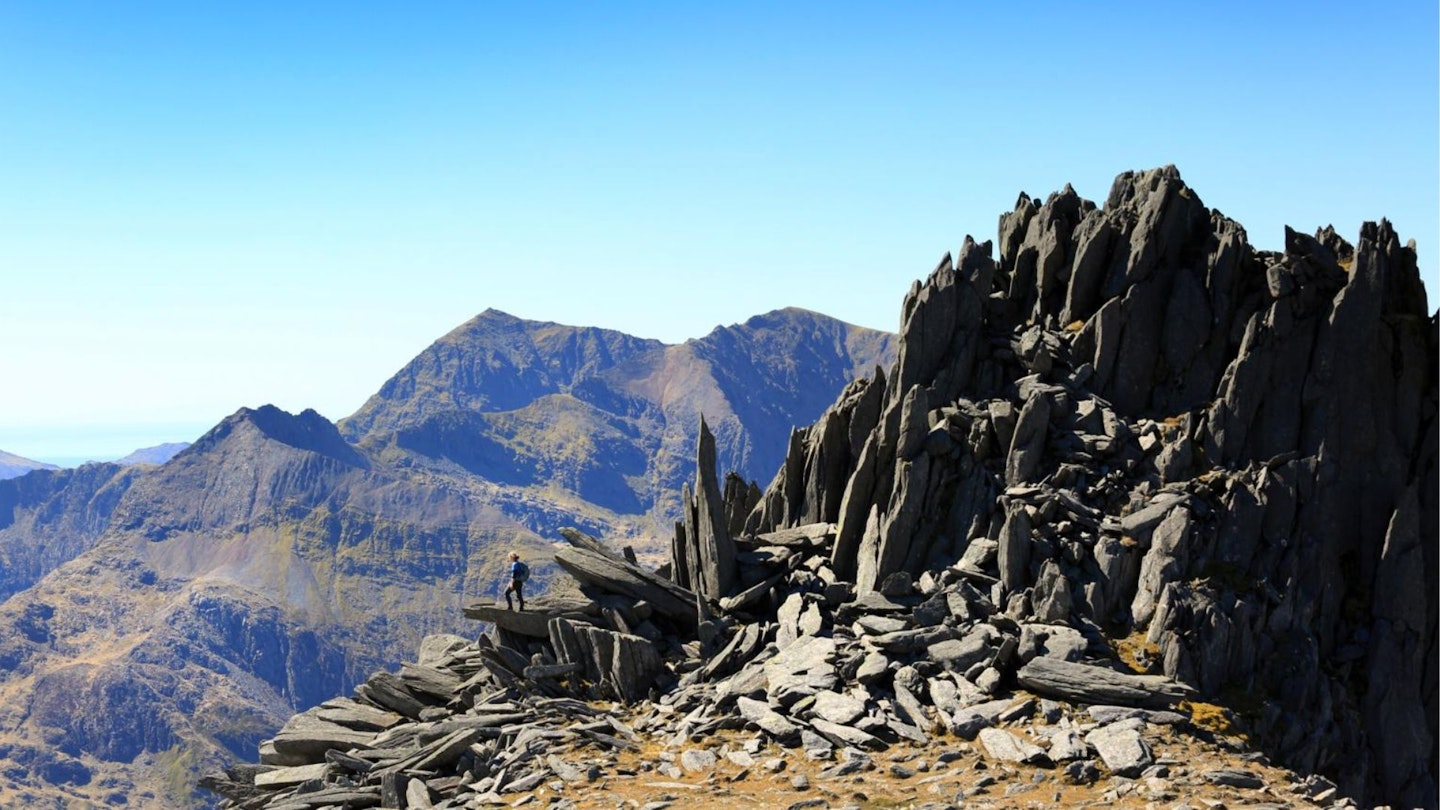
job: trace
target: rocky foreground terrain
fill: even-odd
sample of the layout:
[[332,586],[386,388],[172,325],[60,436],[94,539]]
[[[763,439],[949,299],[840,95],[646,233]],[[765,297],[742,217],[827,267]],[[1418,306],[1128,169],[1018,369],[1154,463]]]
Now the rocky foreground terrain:
[[260,759],[203,782],[237,808],[730,804],[742,797],[786,807],[912,804],[980,806],[1437,806],[1437,322],[1427,310],[1413,255],[1385,222],[1366,224],[1354,246],[1326,227],[1311,237],[1288,231],[1284,252],[1254,251],[1239,225],[1209,209],[1170,167],[1118,177],[1102,209],[1066,189],[1041,204],[1025,196],[1000,220],[1000,250],[970,240],[905,297],[899,359],[887,373],[852,384],[818,422],[791,435],[787,459],[765,493],[739,477],[718,478],[712,436],[701,425],[695,486],[686,488],[668,562],[653,571],[630,553],[571,529],[555,560],[579,585],[515,612],[481,602],[465,611],[493,628],[478,640],[431,636],[416,661],[297,716],[260,748]]

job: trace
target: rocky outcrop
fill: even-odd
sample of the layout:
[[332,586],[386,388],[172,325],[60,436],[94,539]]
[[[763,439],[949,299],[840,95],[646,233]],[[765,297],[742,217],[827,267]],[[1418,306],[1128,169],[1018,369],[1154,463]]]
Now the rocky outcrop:
[[[993,761],[1064,767],[1067,782],[1096,783],[1101,763],[1113,775],[1158,779],[1151,743],[1176,728],[1203,735],[1183,701],[1194,692],[1169,678],[1121,673],[1102,642],[1059,625],[1020,625],[1001,613],[974,584],[975,576],[953,568],[919,578],[891,575],[882,593],[862,593],[830,576],[835,525],[814,524],[760,536],[738,537],[741,580],[758,579],[759,597],[723,600],[712,614],[697,595],[703,617],[698,625],[678,625],[632,594],[625,555],[586,550],[615,564],[585,578],[588,599],[540,597],[521,612],[475,604],[466,614],[494,624],[476,643],[452,635],[426,638],[417,663],[374,674],[348,698],[331,699],[293,718],[260,748],[260,763],[210,775],[200,783],[234,808],[348,806],[453,807],[510,804],[548,795],[567,808],[614,779],[636,775],[616,753],[691,745],[718,731],[754,732],[741,749],[692,748],[641,766],[671,779],[711,773],[722,755],[746,768],[763,752],[782,769],[786,753],[825,764],[816,777],[830,782],[876,768],[870,757],[894,745],[935,746],[943,738],[972,741]],[[1217,778],[1250,779],[1251,789],[1277,787],[1253,775],[1217,770]],[[593,539],[568,531],[563,555],[589,546]],[[798,775],[790,783],[800,793],[827,791]],[[1154,796],[1174,795],[1168,780],[1146,786]],[[891,774],[906,779],[916,772],[894,764]],[[1112,802],[1127,785],[1125,779],[1104,795]],[[1042,699],[1014,692],[1024,686]]]
[[843,488],[842,507],[823,516],[839,523],[831,572],[867,591],[879,590],[892,574],[918,575],[956,563],[979,575],[996,607],[1018,621],[1065,622],[1116,638],[1143,632],[1155,671],[1190,685],[1212,701],[1239,694],[1264,694],[1266,707],[1248,719],[1267,748],[1295,767],[1335,775],[1350,796],[1433,807],[1436,729],[1436,317],[1429,314],[1412,247],[1403,246],[1387,222],[1365,224],[1354,247],[1327,227],[1312,237],[1287,230],[1284,252],[1255,251],[1239,225],[1206,207],[1172,167],[1120,175],[1103,207],[1079,199],[1069,187],[1042,204],[1025,196],[1001,220],[999,254],[967,238],[957,261],[948,256],[904,301],[899,359],[892,375],[869,383],[884,388],[884,410],[862,426],[860,449],[838,473],[824,425],[858,413],[852,390],[798,440],[752,518],[756,530],[773,531],[798,524],[774,504],[803,491],[819,501]]
[[[683,497],[683,523],[677,525],[672,551],[671,572],[676,582],[682,587],[691,589],[705,597],[716,600],[728,594],[735,580],[736,552],[730,533],[730,523],[716,475],[714,438],[702,416],[699,427],[697,480],[693,496],[686,487]],[[740,494],[732,490],[732,497]]]
[[[1387,223],[1367,224],[1353,248],[1328,228],[1311,237],[1290,233],[1281,253],[1253,250],[1240,226],[1206,207],[1172,167],[1119,176],[1102,208],[1066,189],[1041,203],[1024,195],[1000,222],[999,249],[970,239],[905,297],[899,358],[887,372],[849,386],[815,425],[791,432],[787,458],[762,496],[738,478],[722,488],[702,431],[699,474],[661,572],[572,536],[556,560],[579,580],[588,603],[557,605],[525,619],[474,608],[497,626],[438,682],[461,682],[445,696],[392,675],[358,697],[421,725],[351,744],[324,728],[325,761],[265,762],[272,770],[210,783],[251,807],[297,800],[300,790],[382,792],[403,776],[449,804],[494,802],[570,771],[537,758],[533,737],[623,747],[627,730],[677,742],[723,729],[753,730],[756,747],[801,748],[809,758],[837,760],[826,778],[852,773],[883,748],[958,736],[1000,762],[1062,764],[1066,780],[1140,780],[1159,798],[1169,768],[1156,759],[1159,729],[1202,737],[1241,729],[1267,755],[1309,775],[1292,788],[1318,805],[1336,800],[1436,806],[1437,323],[1427,312],[1411,249],[1400,245]],[[571,700],[621,700],[629,714],[553,729]],[[1196,782],[1252,791],[1266,783],[1239,763],[1207,770]],[[714,752],[694,751],[669,766],[675,776],[715,766]],[[516,714],[482,733],[487,716]]]

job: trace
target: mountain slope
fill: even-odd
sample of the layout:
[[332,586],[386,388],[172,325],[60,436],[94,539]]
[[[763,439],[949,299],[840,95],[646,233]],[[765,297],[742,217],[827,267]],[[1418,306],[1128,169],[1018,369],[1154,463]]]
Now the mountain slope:
[[100,539],[109,524],[116,506],[135,478],[134,473],[115,464],[93,463],[72,469],[44,470],[0,482],[0,601],[31,586],[50,571],[82,553]]
[[55,465],[35,461],[4,451],[0,451],[0,480],[22,476],[34,470],[53,470],[60,469]]
[[[660,536],[679,515],[678,488],[693,471],[691,452],[702,413],[715,431],[720,465],[751,480],[768,481],[780,464],[790,428],[815,419],[844,384],[894,360],[893,335],[853,326],[813,312],[793,308],[768,313],[676,346],[641,340],[605,330],[526,321],[490,309],[441,339],[405,367],[340,428],[345,437],[393,462],[425,465],[446,461],[469,473],[512,487],[558,488],[615,513],[646,515],[646,525]],[[557,526],[521,509],[513,516],[538,530],[551,531]]]
[[[0,626],[21,631],[0,636],[0,805],[70,807],[122,795],[145,806],[181,806],[205,800],[193,795],[194,771],[202,765],[248,757],[290,712],[349,689],[378,667],[392,666],[428,632],[469,632],[460,608],[477,596],[496,596],[505,554],[514,549],[535,562],[536,586],[543,588],[554,569],[546,563],[549,528],[565,524],[658,545],[651,514],[663,481],[691,474],[682,445],[701,412],[731,414],[721,376],[784,400],[774,413],[796,424],[813,418],[845,381],[844,372],[887,360],[887,337],[795,310],[758,325],[716,330],[731,337],[713,349],[702,339],[676,348],[599,330],[526,322],[491,311],[437,342],[340,428],[310,410],[293,416],[275,408],[241,409],[161,466],[94,464],[0,482],[0,560],[5,560]],[[769,379],[761,348],[773,332],[813,359],[834,351],[812,380],[801,365]],[[744,446],[746,426],[729,418],[735,446]],[[743,372],[725,369],[730,357],[747,362]]]
[[157,805],[188,801],[188,787],[178,796],[164,794],[164,771],[176,762],[243,756],[290,711],[349,687],[432,629],[451,628],[462,599],[496,576],[503,552],[513,547],[533,557],[543,545],[464,488],[400,477],[375,465],[340,438],[334,426],[312,411],[293,416],[269,407],[238,411],[165,466],[129,474],[129,486],[115,504],[108,529],[94,546],[0,605],[0,623],[25,631],[0,640],[3,748],[32,788],[10,783],[0,797],[19,797],[58,774],[63,777],[32,799],[47,795],[60,805],[88,796],[100,781],[149,793]]
[[137,464],[163,464],[190,445],[188,442],[171,442],[138,449],[119,459],[115,463],[125,466]]

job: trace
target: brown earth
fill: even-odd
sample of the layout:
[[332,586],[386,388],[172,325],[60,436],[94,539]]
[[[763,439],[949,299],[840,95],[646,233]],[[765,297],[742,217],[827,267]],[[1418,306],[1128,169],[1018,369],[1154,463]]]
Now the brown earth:
[[[956,806],[968,808],[1039,808],[1064,807],[1172,808],[1313,807],[1331,803],[1309,801],[1299,788],[1300,776],[1267,763],[1261,754],[1246,753],[1243,737],[1216,737],[1212,742],[1165,726],[1151,725],[1145,735],[1156,757],[1155,776],[1129,779],[1106,773],[1099,761],[1100,777],[1088,785],[1066,779],[1062,768],[1002,762],[988,757],[980,744],[947,735],[936,736],[929,745],[903,743],[869,755],[872,763],[851,775],[826,778],[820,773],[840,762],[839,756],[812,761],[802,749],[765,744],[753,755],[754,765],[743,766],[727,759],[727,752],[744,752],[758,735],[727,731],[677,747],[644,736],[643,746],[612,756],[589,749],[554,753],[578,764],[596,764],[602,773],[595,781],[570,784],[552,779],[529,794],[505,797],[509,806],[544,806],[569,801],[576,808],[688,808],[724,810],[740,807],[804,808],[811,807],[906,808]],[[685,750],[708,749],[719,754],[715,768],[674,777],[659,770],[666,763],[678,765]],[[1245,789],[1209,784],[1202,774],[1219,769],[1244,770],[1262,779],[1265,787]],[[1021,725],[1006,728],[1025,738]]]

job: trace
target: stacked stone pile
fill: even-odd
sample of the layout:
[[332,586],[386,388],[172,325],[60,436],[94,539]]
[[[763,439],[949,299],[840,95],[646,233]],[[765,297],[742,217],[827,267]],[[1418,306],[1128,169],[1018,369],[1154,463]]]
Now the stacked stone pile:
[[[650,572],[631,553],[570,530],[555,562],[578,581],[583,598],[532,600],[524,613],[475,604],[465,614],[495,626],[477,645],[443,645],[397,675],[377,674],[354,698],[301,714],[262,751],[261,766],[209,783],[242,807],[322,806],[303,796],[354,789],[390,806],[472,806],[550,783],[586,763],[610,774],[615,751],[647,739],[678,748],[722,731],[754,734],[742,755],[785,750],[826,762],[827,780],[875,767],[876,753],[894,745],[968,745],[994,759],[1054,767],[1066,781],[1193,779],[1245,789],[1278,788],[1241,768],[1197,774],[1154,759],[1158,733],[1217,739],[1238,723],[1263,754],[1309,776],[1289,789],[1322,805],[1341,800],[1435,807],[1437,687],[1437,318],[1428,315],[1411,248],[1401,246],[1387,223],[1367,224],[1354,247],[1326,228],[1312,238],[1288,231],[1284,253],[1253,251],[1239,225],[1207,209],[1170,167],[1118,177],[1103,210],[1066,189],[1041,205],[1025,196],[1000,222],[1000,256],[970,239],[905,298],[898,363],[850,386],[816,424],[794,431],[786,461],[768,489],[716,476],[713,437],[701,423],[698,480],[686,490],[668,564]],[[385,712],[400,719],[384,728],[342,713]]]

